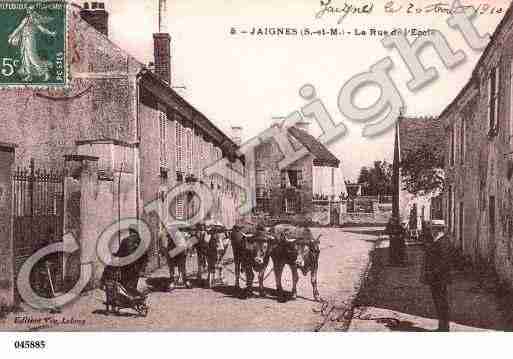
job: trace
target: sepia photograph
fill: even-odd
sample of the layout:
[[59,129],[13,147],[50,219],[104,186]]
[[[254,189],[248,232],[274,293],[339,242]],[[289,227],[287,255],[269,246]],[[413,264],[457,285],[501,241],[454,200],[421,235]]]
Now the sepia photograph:
[[332,335],[416,332],[420,341],[444,333],[512,332],[513,326],[513,56],[513,4],[508,0],[373,0],[263,0],[107,0],[100,2],[49,0],[1,0],[0,5],[0,332],[10,333],[7,345],[17,352],[45,350],[49,340],[37,335],[103,333],[216,333],[297,333]]

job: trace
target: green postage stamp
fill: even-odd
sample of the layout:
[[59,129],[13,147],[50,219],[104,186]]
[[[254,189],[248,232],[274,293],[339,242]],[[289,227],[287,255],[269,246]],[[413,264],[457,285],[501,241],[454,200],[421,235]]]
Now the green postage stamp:
[[13,1],[0,1],[0,88],[21,87],[56,87],[66,85],[68,73],[66,48],[67,30],[67,9],[65,1]]

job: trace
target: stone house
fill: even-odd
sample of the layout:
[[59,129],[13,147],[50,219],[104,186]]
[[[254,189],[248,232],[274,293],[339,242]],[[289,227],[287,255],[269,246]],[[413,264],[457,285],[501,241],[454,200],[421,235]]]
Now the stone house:
[[154,34],[155,61],[153,72],[108,39],[108,14],[102,3],[93,2],[82,7],[67,3],[69,13],[68,52],[71,81],[69,89],[36,90],[27,88],[1,91],[0,104],[3,110],[0,131],[0,297],[10,303],[16,298],[15,279],[24,261],[40,248],[62,240],[64,233],[73,234],[81,249],[70,255],[65,254],[58,271],[43,275],[40,280],[47,282],[51,276],[65,288],[67,283],[74,284],[85,266],[94,263],[94,273],[90,285],[97,283],[104,267],[95,254],[97,239],[104,229],[125,218],[137,218],[145,221],[152,234],[148,271],[160,266],[158,232],[161,225],[158,212],[170,211],[177,220],[187,220],[198,204],[192,192],[183,193],[152,211],[146,210],[146,206],[162,198],[171,189],[185,182],[206,186],[213,192],[214,203],[208,214],[212,217],[228,224],[236,221],[237,209],[244,197],[243,190],[221,175],[205,176],[203,169],[220,159],[227,159],[232,168],[244,174],[244,158],[238,150],[239,145],[172,89],[170,61],[171,44],[169,34],[162,32]]
[[444,194],[444,214],[451,233],[454,246],[467,258],[475,264],[494,270],[510,288],[513,283],[513,203],[511,194],[513,169],[513,116],[511,103],[513,99],[512,72],[513,48],[509,45],[513,39],[513,11],[511,6],[506,13],[473,71],[468,83],[440,115],[445,131],[445,166],[447,179],[446,190]]
[[340,162],[325,146],[308,133],[308,122],[299,122],[294,126],[288,129],[288,138],[295,151],[306,148],[307,154],[295,162],[283,169],[279,169],[279,162],[284,158],[277,142],[273,138],[258,145],[254,150],[256,177],[256,211],[276,217],[293,217],[299,219],[311,219],[314,211],[314,175],[324,173],[317,170],[323,168],[338,169]]

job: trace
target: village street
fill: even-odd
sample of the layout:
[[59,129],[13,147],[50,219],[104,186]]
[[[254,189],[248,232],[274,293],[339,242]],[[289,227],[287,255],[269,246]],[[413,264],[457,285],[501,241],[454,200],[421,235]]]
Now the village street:
[[[59,321],[63,319],[72,323],[52,326],[43,330],[87,331],[148,330],[171,331],[201,331],[205,330],[224,331],[291,331],[346,330],[348,323],[342,320],[336,321],[326,320],[327,314],[333,306],[338,308],[352,302],[358,291],[362,277],[366,270],[369,262],[369,252],[373,249],[379,230],[372,228],[313,228],[314,237],[322,233],[321,242],[320,267],[318,277],[319,290],[322,298],[327,302],[324,306],[324,315],[320,312],[322,304],[313,301],[310,276],[305,277],[300,274],[297,300],[279,303],[274,296],[275,281],[272,273],[266,278],[265,287],[269,289],[268,298],[259,298],[239,299],[233,289],[233,263],[225,268],[225,285],[214,289],[176,289],[171,292],[152,292],[149,297],[150,311],[146,318],[132,316],[130,310],[126,310],[119,316],[105,314],[102,291],[96,290],[88,293],[74,303],[65,307],[60,314],[39,313],[28,309],[24,313],[10,314],[1,326],[3,330],[26,330],[34,325],[14,324],[15,317],[45,318],[50,316]],[[286,268],[283,279],[284,289],[291,290],[291,273]],[[165,267],[152,274],[152,277],[168,277],[168,271]]]

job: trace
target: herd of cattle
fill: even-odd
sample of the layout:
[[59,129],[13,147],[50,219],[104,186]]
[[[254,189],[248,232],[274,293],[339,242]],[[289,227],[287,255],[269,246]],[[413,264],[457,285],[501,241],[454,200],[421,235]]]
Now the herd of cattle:
[[[309,227],[298,227],[286,224],[280,224],[268,227],[235,225],[230,231],[219,225],[198,224],[192,227],[181,228],[180,231],[188,238],[188,242],[193,244],[189,250],[196,250],[198,263],[197,278],[199,282],[203,284],[203,273],[207,272],[207,287],[211,289],[217,282],[222,281],[223,273],[223,260],[230,244],[232,248],[235,270],[235,286],[243,298],[253,295],[253,283],[256,273],[258,277],[260,296],[265,296],[263,284],[266,271],[272,261],[276,282],[276,287],[279,301],[286,298],[282,285],[282,275],[285,264],[290,267],[293,279],[291,296],[294,300],[297,295],[297,284],[300,270],[305,277],[310,272],[314,300],[320,299],[317,283],[317,275],[320,251],[320,236],[314,239]],[[167,232],[161,232],[162,254],[168,262],[171,279],[177,266],[180,279],[186,287],[192,287],[187,278],[187,252],[183,252],[173,257],[169,254],[176,246],[175,242]],[[241,273],[245,275],[246,285],[245,289],[241,289],[240,282]]]

